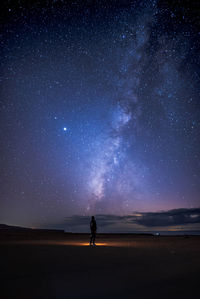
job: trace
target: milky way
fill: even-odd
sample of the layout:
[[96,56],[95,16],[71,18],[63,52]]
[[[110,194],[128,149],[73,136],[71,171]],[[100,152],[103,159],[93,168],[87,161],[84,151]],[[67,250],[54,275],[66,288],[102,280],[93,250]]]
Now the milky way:
[[29,226],[44,223],[54,223],[65,216],[101,214],[130,215],[136,212],[152,212],[177,208],[198,208],[200,203],[199,125],[200,113],[199,95],[200,91],[199,76],[199,32],[198,3],[185,1],[112,1],[61,1],[35,1],[31,3],[24,1],[2,1],[1,6],[1,71],[0,75],[1,91],[1,183],[0,222]]

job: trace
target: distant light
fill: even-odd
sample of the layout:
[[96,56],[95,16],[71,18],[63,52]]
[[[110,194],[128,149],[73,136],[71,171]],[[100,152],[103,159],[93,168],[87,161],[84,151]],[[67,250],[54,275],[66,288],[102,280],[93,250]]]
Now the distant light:
[[65,131],[67,131],[67,128],[65,127],[62,129]]

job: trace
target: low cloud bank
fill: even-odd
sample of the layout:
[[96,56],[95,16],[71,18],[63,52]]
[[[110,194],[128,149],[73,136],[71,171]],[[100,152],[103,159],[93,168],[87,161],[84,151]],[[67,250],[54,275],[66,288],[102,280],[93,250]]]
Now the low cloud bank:
[[[135,212],[130,215],[118,216],[120,215],[103,214],[95,215],[97,222],[98,228],[98,232],[122,232],[145,231],[151,231],[159,229],[164,230],[170,230],[170,228],[185,229],[200,230],[200,208],[193,208],[189,209],[183,208],[185,209],[175,209],[166,211],[154,212]],[[89,232],[89,225],[91,216],[73,215],[75,216],[67,217],[60,223],[54,224],[45,227],[52,228],[61,228],[66,230],[64,231],[79,232]]]
[[194,209],[179,209],[171,210],[163,212],[149,213],[142,213],[140,217],[136,217],[135,219],[132,219],[133,222],[139,224],[149,227],[148,226],[154,227],[152,226],[163,226],[178,225],[191,224],[196,223],[200,223],[200,208],[196,208]]
[[[107,215],[97,215],[95,216],[100,226],[105,228],[105,227],[113,225],[128,224],[134,224],[141,225],[147,227],[160,227],[189,224],[200,223],[200,208],[195,208],[191,209],[177,209],[166,211],[141,213],[137,212],[130,215],[121,216],[113,215],[105,214]],[[64,222],[72,227],[89,225],[88,224],[90,220],[90,216],[82,216],[76,215],[71,217],[67,217]]]

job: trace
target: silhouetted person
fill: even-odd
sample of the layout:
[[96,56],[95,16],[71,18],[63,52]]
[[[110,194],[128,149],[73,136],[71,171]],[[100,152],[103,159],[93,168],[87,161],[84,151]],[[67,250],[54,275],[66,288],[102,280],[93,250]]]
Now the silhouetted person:
[[96,221],[94,216],[92,216],[90,223],[91,236],[90,241],[90,245],[94,244],[92,245],[95,246],[95,242],[97,227]]

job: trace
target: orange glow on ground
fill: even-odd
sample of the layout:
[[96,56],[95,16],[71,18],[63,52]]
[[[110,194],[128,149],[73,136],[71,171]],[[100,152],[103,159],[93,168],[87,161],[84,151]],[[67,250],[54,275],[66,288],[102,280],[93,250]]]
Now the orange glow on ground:
[[[114,241],[109,241],[107,242],[96,242],[94,247],[102,246],[115,247],[137,247],[136,242],[126,242]],[[71,246],[80,246],[93,247],[89,242],[79,241],[69,241],[65,242],[60,242],[60,245]]]
[[[94,247],[90,245],[89,241],[81,240],[34,240],[17,240],[9,242],[15,244],[34,245],[50,245],[69,246],[79,246],[84,247],[82,246],[89,247]],[[96,246],[94,246],[95,247],[105,247],[103,246],[110,247],[146,247],[147,244],[145,242],[129,241],[109,240],[105,242],[102,240],[104,242],[96,242]],[[5,244],[3,243],[7,244],[7,242],[1,242],[1,245]]]
[[[106,246],[109,244],[105,243],[98,243],[100,242],[96,243],[94,247],[97,246]],[[82,242],[76,244],[79,246],[90,246],[90,244],[88,243],[80,243]],[[91,247],[93,247],[92,244]]]

